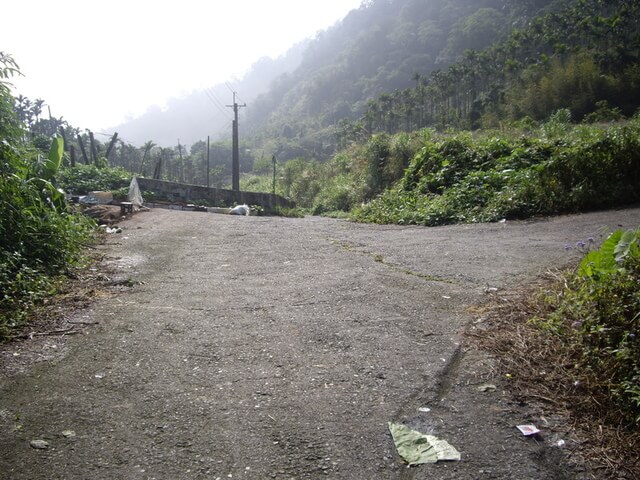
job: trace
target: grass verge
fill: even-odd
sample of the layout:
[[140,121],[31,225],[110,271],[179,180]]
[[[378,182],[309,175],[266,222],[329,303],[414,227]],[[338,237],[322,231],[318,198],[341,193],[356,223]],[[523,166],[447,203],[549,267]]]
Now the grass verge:
[[[503,295],[494,294],[492,300],[478,311],[484,321],[471,327],[470,336],[481,348],[490,352],[498,359],[501,372],[511,385],[511,392],[522,401],[539,404],[546,416],[560,415],[568,420],[567,434],[577,439],[567,451],[568,455],[578,455],[584,459],[598,478],[615,479],[640,479],[640,427],[634,418],[637,413],[632,404],[621,402],[608,360],[616,361],[615,352],[594,354],[591,342],[583,338],[583,325],[576,325],[568,310],[576,313],[582,308],[593,309],[594,305],[588,302],[580,304],[575,296],[574,272],[551,272],[539,284]],[[559,320],[570,328],[550,328],[550,324],[559,327]]]

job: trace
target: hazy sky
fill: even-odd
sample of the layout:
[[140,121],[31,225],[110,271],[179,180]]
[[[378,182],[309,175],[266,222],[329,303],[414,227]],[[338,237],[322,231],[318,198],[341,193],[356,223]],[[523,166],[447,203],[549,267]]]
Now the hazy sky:
[[13,79],[14,95],[22,94],[32,99],[43,98],[55,117],[62,116],[74,126],[98,130],[115,125],[129,117],[140,115],[151,105],[162,105],[169,97],[178,97],[198,88],[211,86],[242,75],[255,61],[264,56],[277,57],[295,43],[332,25],[361,4],[361,0],[192,0],[167,1],[111,0],[107,2],[64,0],[10,0],[2,6],[3,21],[0,30],[0,50],[13,55],[25,77]]

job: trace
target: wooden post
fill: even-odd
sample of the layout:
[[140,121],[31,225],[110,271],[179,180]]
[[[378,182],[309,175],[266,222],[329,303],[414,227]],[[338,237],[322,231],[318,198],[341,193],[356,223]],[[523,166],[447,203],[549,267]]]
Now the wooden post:
[[97,166],[97,149],[93,132],[89,130],[90,145],[91,151],[91,155],[93,163]]
[[240,190],[239,181],[239,146],[238,129],[237,110],[236,106],[235,113],[236,118],[237,119],[233,120],[232,129],[232,188],[235,192]]
[[69,148],[70,153],[70,157],[71,167],[75,167],[76,165],[76,161],[75,146],[71,145]]
[[91,164],[90,163],[82,137],[79,134],[77,137],[80,147],[84,162],[87,165]]
[[63,141],[64,146],[64,150],[67,151],[69,150],[69,145],[67,140],[66,133],[63,126],[60,126],[60,131]]
[[238,109],[241,107],[246,107],[246,103],[242,105],[238,105],[236,101],[236,92],[233,92],[233,105],[226,105],[234,109],[234,119],[232,125],[232,189],[236,191],[240,191],[239,180],[239,144],[238,121]]
[[150,141],[145,144],[145,148],[141,162],[140,169],[140,175],[144,176],[145,174],[145,164],[147,156],[150,152],[150,151],[153,147],[153,143]]
[[180,162],[178,172],[179,180],[180,182],[184,182],[184,167],[182,151],[180,141],[178,138],[178,144],[179,156]]
[[272,156],[273,170],[273,180],[272,191],[275,196],[276,190],[276,166],[277,164],[275,155]]
[[133,166],[131,160],[127,161],[127,159],[126,144],[121,140],[119,140],[121,146],[120,161],[120,165],[130,171],[134,170],[133,169]]
[[105,154],[106,159],[109,160],[109,156],[114,146],[117,139],[118,134],[116,131],[112,137]]
[[162,148],[160,149],[159,158],[155,168],[153,178],[158,180],[161,179],[162,162],[163,158],[163,150]]

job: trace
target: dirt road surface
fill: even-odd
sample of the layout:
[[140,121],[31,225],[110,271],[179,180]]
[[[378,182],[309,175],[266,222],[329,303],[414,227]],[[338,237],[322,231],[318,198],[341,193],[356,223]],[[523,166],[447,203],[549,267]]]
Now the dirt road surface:
[[[553,418],[534,418],[529,407],[511,401],[486,354],[461,348],[461,330],[478,319],[470,307],[486,300],[488,289],[504,290],[532,280],[546,270],[575,260],[577,254],[562,247],[600,234],[602,228],[638,227],[640,210],[632,209],[532,221],[430,228],[363,225],[323,218],[237,217],[156,209],[123,223],[124,233],[110,236],[104,248],[106,264],[134,286],[127,293],[99,300],[90,308],[76,313],[67,321],[86,324],[79,336],[45,336],[3,347],[0,386],[0,479],[275,479],[310,478],[355,479],[589,479],[589,472],[570,464],[556,442],[562,437]],[[407,468],[396,452],[386,425],[391,420],[446,440],[461,452],[462,460]],[[539,439],[524,438],[513,426],[534,421],[545,430]],[[33,448],[31,440],[46,440],[48,449]],[[478,386],[496,384],[496,391]]]

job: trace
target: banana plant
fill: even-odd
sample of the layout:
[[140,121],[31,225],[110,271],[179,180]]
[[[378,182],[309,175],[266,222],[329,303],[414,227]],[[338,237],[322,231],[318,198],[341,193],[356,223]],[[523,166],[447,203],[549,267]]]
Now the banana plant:
[[48,156],[36,162],[28,176],[26,182],[32,184],[37,188],[45,202],[53,208],[61,212],[66,208],[64,193],[54,186],[55,176],[59,171],[62,161],[64,150],[64,143],[62,137],[55,137],[52,141]]

